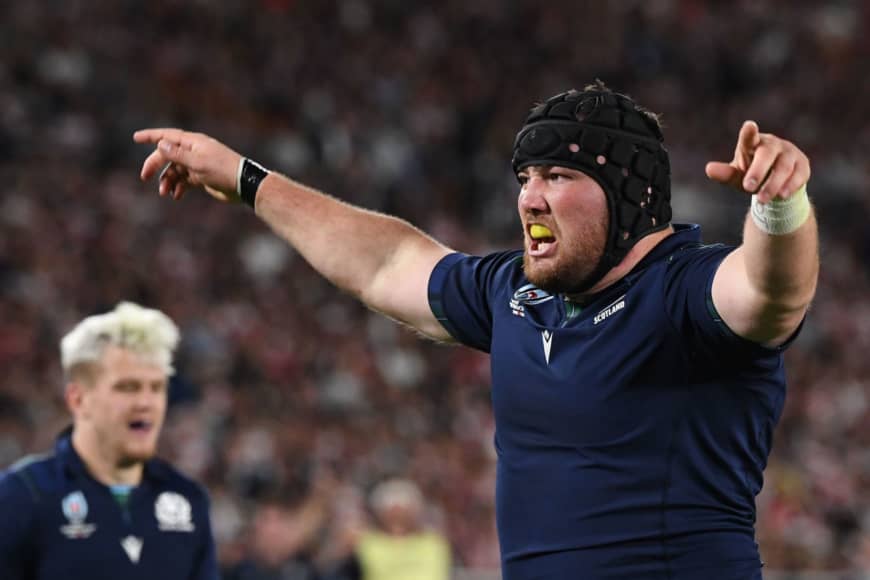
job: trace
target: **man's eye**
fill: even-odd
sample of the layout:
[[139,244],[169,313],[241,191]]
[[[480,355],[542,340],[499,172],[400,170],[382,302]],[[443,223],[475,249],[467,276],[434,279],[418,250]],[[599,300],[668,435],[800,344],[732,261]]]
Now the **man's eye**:
[[525,185],[528,181],[528,176],[526,175],[518,175],[517,178],[520,185]]

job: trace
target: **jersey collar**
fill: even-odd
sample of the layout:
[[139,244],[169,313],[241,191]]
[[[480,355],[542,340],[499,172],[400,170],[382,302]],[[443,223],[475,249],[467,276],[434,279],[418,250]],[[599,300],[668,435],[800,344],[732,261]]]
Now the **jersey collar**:
[[[629,272],[609,286],[594,294],[585,296],[580,304],[585,308],[605,296],[609,296],[615,292],[624,292],[633,277],[655,262],[672,254],[680,248],[689,245],[695,245],[701,243],[701,232],[699,224],[690,224],[674,223],[674,233],[664,238],[641,259]],[[574,301],[563,294],[563,299],[570,302]]]
[[[98,484],[103,485],[92,477],[81,458],[72,445],[72,427],[70,426],[59,434],[55,443],[55,453],[65,473],[69,476],[84,477]],[[166,470],[162,468],[161,462],[154,458],[145,462],[142,481],[140,486],[149,481],[166,479],[167,475]]]

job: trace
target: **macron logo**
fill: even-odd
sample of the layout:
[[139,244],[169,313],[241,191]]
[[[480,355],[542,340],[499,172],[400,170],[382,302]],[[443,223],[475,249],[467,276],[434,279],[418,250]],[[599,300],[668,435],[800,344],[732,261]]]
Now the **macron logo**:
[[545,330],[542,333],[542,340],[544,349],[545,357],[547,364],[549,365],[550,352],[551,350],[553,334],[552,332]]
[[132,563],[137,564],[139,561],[143,544],[143,539],[130,535],[129,535],[122,540],[121,539],[121,544],[124,550],[130,559]]
[[593,320],[593,325],[596,325],[605,320],[609,317],[625,308],[625,294],[596,314]]

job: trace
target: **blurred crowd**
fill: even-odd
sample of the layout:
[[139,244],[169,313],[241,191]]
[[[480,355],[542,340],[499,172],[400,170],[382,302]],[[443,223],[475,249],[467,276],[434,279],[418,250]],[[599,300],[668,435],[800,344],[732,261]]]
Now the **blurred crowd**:
[[405,217],[456,249],[478,253],[521,243],[509,160],[513,137],[532,102],[599,78],[662,115],[673,170],[675,219],[703,223],[706,240],[737,243],[748,199],[705,181],[704,162],[731,157],[738,129],[745,117],[799,144],[813,161],[812,195],[822,228],[822,271],[818,295],[800,337],[787,353],[789,392],[759,502],[758,538],[767,568],[781,570],[870,570],[870,210],[870,74],[870,4],[861,1],[669,0],[594,2],[590,0],[454,0],[407,2],[400,0],[55,0],[9,3],[0,22],[0,383],[0,468],[27,453],[46,450],[66,422],[57,341],[79,319],[127,299],[167,311],[184,332],[161,454],[209,488],[222,567],[230,580],[347,578],[344,565],[362,530],[378,526],[369,497],[374,485],[397,476],[416,483],[425,500],[420,521],[448,540],[454,565],[475,569],[498,568],[493,506],[495,461],[487,357],[468,349],[427,343],[336,291],[243,207],[224,207],[193,192],[177,204],[157,196],[155,183],[141,184],[137,173],[147,150],[131,143],[132,130],[148,126],[179,126],[211,134],[266,165],[349,201]]

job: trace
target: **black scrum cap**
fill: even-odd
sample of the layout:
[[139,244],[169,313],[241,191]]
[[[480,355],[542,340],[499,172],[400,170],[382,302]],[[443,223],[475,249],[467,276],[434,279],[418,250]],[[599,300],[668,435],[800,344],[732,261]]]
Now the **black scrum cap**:
[[553,96],[545,102],[533,108],[515,139],[512,164],[515,173],[530,165],[556,165],[580,170],[597,181],[606,194],[610,217],[609,232],[604,254],[585,288],[590,287],[624,258],[637,241],[647,234],[667,227],[671,219],[670,194],[670,168],[668,154],[662,143],[663,137],[657,122],[625,95],[595,88],[582,91],[573,90]]

